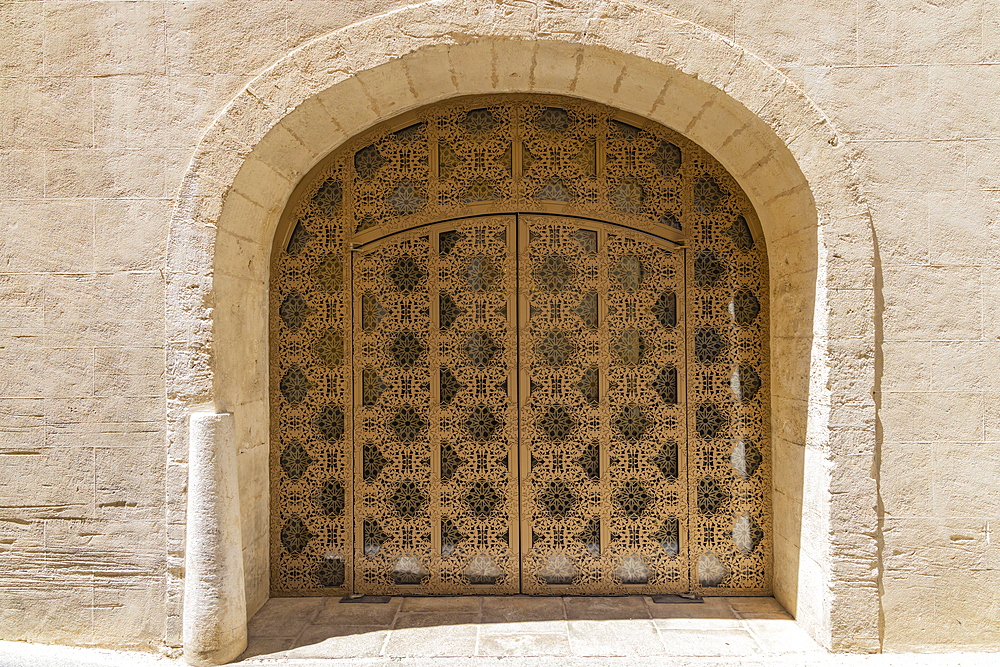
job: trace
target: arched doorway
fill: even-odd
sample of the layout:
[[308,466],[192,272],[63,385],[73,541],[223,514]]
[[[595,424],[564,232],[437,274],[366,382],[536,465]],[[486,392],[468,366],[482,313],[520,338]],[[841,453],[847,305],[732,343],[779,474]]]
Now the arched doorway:
[[589,102],[536,96],[462,99],[405,116],[350,143],[304,178],[286,215],[273,260],[271,302],[271,583],[273,594],[412,593],[612,593],[637,592],[770,593],[771,559],[767,261],[752,207],[731,177],[704,150],[667,129]]

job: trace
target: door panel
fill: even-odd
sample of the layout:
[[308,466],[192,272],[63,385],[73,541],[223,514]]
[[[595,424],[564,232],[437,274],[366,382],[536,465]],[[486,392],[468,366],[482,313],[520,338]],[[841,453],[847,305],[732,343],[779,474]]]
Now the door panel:
[[394,235],[353,253],[355,418],[355,591],[372,594],[597,594],[688,590],[688,486],[686,472],[684,364],[683,253],[666,241],[622,228],[579,219],[532,215],[473,218]]
[[607,322],[609,345],[607,412],[611,424],[608,447],[611,516],[609,557],[613,578],[632,592],[672,592],[688,590],[688,556],[686,540],[688,521],[686,414],[684,382],[684,251],[638,233],[621,229],[607,232]]
[[607,366],[600,353],[608,348],[601,286],[606,267],[600,252],[598,227],[567,219],[522,215],[520,258],[521,394],[521,443],[523,586],[525,593],[557,592],[571,587],[576,593],[595,590],[607,581],[602,555],[608,539],[601,531],[608,522],[607,456],[608,424],[603,403]]
[[517,351],[515,316],[516,273],[514,240],[516,218],[506,216],[468,220],[439,235],[431,303],[438,304],[437,336],[435,342],[438,383],[435,450],[441,457],[434,465],[439,485],[440,520],[441,592],[517,593],[519,586],[518,532],[517,425],[516,377]]
[[668,592],[688,589],[686,452],[684,391],[683,254],[664,241],[620,228],[568,218],[521,215],[520,273],[521,441],[523,592],[547,594],[604,594],[618,592]]
[[381,244],[373,251],[353,258],[354,291],[355,463],[355,585],[360,592],[386,593],[419,584],[432,571],[432,528],[434,521],[430,502],[432,487],[430,414],[431,410],[430,295],[428,288],[431,253],[431,236],[417,232]]
[[[726,170],[686,137],[618,110],[557,96],[490,96],[466,98],[396,116],[322,161],[299,185],[276,230],[270,285],[270,587],[272,595],[337,595],[352,591],[405,593],[521,590],[583,592],[676,590],[685,586],[707,595],[768,594],[773,570],[768,253],[752,205]],[[492,276],[501,251],[487,226],[507,229],[502,291]],[[566,285],[560,277],[559,255],[574,267]],[[623,226],[684,244],[685,249],[625,230]],[[676,321],[668,327],[659,318],[676,306]],[[596,216],[600,223],[567,216]]]
[[515,593],[519,588],[517,467],[516,330],[513,322],[516,281],[513,244],[515,220],[513,216],[471,219],[389,237],[354,254],[356,462],[355,482],[356,590],[363,593],[398,594]]

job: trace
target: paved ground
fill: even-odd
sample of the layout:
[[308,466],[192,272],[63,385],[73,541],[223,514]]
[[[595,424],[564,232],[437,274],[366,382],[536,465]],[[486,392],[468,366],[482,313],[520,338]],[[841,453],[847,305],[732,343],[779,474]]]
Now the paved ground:
[[[1000,665],[1000,654],[896,655],[852,656],[826,654],[772,598],[706,598],[704,604],[656,604],[648,597],[596,598],[465,597],[461,598],[392,598],[388,604],[341,604],[337,598],[273,598],[251,619],[248,651],[236,663],[243,666],[286,665],[298,667],[382,666],[403,667],[654,667],[764,666],[771,667],[935,667]],[[180,667],[184,663],[154,655],[0,642],[0,667]]]
[[579,598],[516,597],[394,598],[387,604],[342,604],[335,598],[271,598],[249,624],[249,647],[243,658],[247,663],[282,658],[401,658],[414,657],[636,657],[681,656],[726,657],[822,653],[820,649],[772,598],[706,598],[703,604],[656,604],[648,597]]

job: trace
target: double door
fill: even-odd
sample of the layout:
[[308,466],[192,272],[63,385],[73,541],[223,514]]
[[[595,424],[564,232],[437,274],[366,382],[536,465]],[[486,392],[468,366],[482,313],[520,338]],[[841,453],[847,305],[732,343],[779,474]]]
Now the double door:
[[684,268],[683,250],[670,242],[621,227],[566,217],[524,215],[471,218],[409,231],[367,244],[353,252],[354,495],[354,590],[374,594],[600,594],[688,590],[693,574],[686,539],[693,490],[686,475]]

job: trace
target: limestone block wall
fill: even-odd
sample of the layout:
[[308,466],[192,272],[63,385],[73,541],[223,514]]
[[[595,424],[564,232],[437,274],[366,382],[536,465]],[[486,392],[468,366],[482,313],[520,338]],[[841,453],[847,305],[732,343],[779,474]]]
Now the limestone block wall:
[[[263,71],[319,36],[416,3],[305,0],[43,1],[0,3],[0,638],[65,643],[157,647],[179,644],[185,525],[183,490],[186,441],[166,424],[195,404],[220,400],[196,387],[168,392],[165,378],[187,364],[192,375],[215,366],[214,350],[198,347],[199,330],[166,330],[165,256],[170,222],[198,143],[231,101]],[[829,303],[840,352],[828,370],[827,390],[857,389],[871,399],[833,403],[829,423],[841,446],[808,466],[819,475],[834,469],[829,534],[816,536],[844,546],[828,555],[844,587],[877,585],[878,620],[835,632],[873,638],[870,649],[1000,648],[1000,555],[992,533],[1000,517],[1000,414],[993,360],[1000,358],[1000,259],[1000,113],[1000,19],[991,0],[918,4],[897,0],[851,2],[727,0],[703,2],[647,0],[648,13],[689,21],[780,71],[828,117],[845,151],[874,232],[875,275],[844,275]],[[559,38],[571,17],[579,34],[620,29],[608,16],[627,3],[496,0],[470,4],[486,23],[518,22],[541,38]],[[242,501],[250,508],[267,502],[266,479],[254,476],[267,456],[266,431],[238,434]],[[245,558],[248,613],[267,599],[267,559]],[[244,552],[266,554],[267,514],[242,523]],[[849,513],[878,512],[871,533],[851,534]],[[355,114],[327,99],[332,121],[321,130],[339,142],[337,114]],[[278,199],[294,185],[294,170],[269,179]],[[166,347],[191,339],[191,355],[167,361]],[[852,556],[850,545],[875,540],[874,560]],[[837,502],[869,487],[876,489],[873,503]],[[835,253],[873,252],[843,238]],[[832,606],[851,597],[843,587],[827,598]],[[361,70],[366,56],[360,51],[346,56]],[[220,239],[236,254],[245,239]],[[299,171],[321,156],[303,153]],[[863,342],[875,338],[873,355]]]
[[[877,452],[879,490],[882,639],[886,650],[932,650],[940,646],[997,646],[1000,641],[1000,565],[994,533],[1000,508],[1000,438],[995,360],[1000,358],[1000,331],[997,327],[1000,196],[997,174],[1000,120],[995,104],[1000,84],[1000,18],[985,4],[947,3],[915,9],[910,3],[860,2],[854,19],[818,12],[812,29],[829,39],[836,30],[842,50],[825,47],[814,52],[777,49],[801,43],[802,37],[752,47],[795,79],[838,126],[854,155],[874,226],[877,257],[875,322],[857,315],[858,329],[874,325],[879,342],[876,364]],[[838,307],[857,312],[847,301]]]

